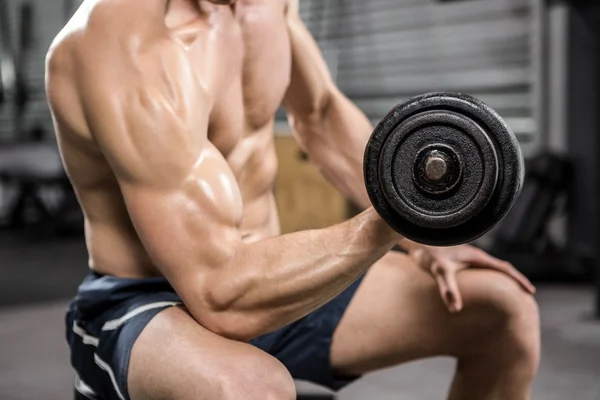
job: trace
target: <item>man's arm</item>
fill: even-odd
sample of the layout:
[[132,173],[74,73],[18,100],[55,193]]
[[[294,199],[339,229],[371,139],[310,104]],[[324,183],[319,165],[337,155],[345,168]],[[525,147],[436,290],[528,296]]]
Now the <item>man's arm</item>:
[[[174,45],[168,44],[154,49],[146,47],[143,59],[131,74],[125,69],[125,60],[114,67],[122,69],[117,75],[107,76],[106,67],[97,73],[87,73],[83,80],[85,112],[95,137],[118,179],[132,222],[151,257],[182,298],[186,306],[199,323],[221,335],[240,340],[247,340],[276,329],[298,319],[326,303],[346,288],[392,247],[399,238],[371,208],[350,221],[325,229],[301,232],[248,244],[242,242],[238,228],[242,214],[241,196],[234,177],[225,160],[207,139],[207,120],[211,105],[200,83],[188,64],[184,52]],[[113,56],[94,55],[100,59]]]
[[290,0],[287,12],[287,20],[292,49],[292,74],[291,83],[284,99],[284,103],[293,132],[302,147],[308,154],[311,160],[328,180],[347,197],[363,209],[371,205],[364,185],[363,168],[363,155],[366,144],[373,130],[372,124],[363,112],[340,91],[333,80],[319,48],[300,18],[298,11],[298,0]]
[[[355,204],[362,209],[369,208],[371,204],[365,188],[363,170],[363,155],[368,140],[374,128],[367,116],[338,89],[332,78],[318,46],[301,20],[298,11],[298,0],[290,0],[287,11],[287,19],[292,49],[292,79],[284,100],[284,106],[288,113],[288,118],[294,134],[300,144],[308,154],[311,160],[320,170],[323,176]],[[403,237],[399,244],[407,250],[419,245]]]
[[[332,79],[317,45],[298,16],[298,0],[289,0],[287,17],[292,49],[292,80],[284,101],[293,131],[300,144],[328,180],[359,207],[366,208],[370,203],[364,184],[363,167],[363,153],[373,128],[367,117],[345,96],[338,89]],[[416,262],[436,277],[442,297],[450,310],[459,310],[462,306],[455,275],[457,271],[474,266],[496,269],[514,278],[526,291],[534,292],[532,285],[513,267],[502,261],[494,258],[482,251],[466,245],[450,248],[436,248],[419,244],[402,237],[398,244],[408,251]]]

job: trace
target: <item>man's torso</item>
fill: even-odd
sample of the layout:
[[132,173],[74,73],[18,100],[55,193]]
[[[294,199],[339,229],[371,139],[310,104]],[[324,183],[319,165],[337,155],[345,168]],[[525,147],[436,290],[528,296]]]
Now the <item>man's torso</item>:
[[[243,208],[240,230],[244,240],[251,241],[279,234],[279,223],[272,190],[277,168],[273,137],[274,115],[290,82],[291,52],[285,18],[285,0],[240,0],[232,7],[218,6],[201,0],[198,8],[191,2],[172,2],[165,16],[165,23],[170,33],[169,39],[186,49],[188,61],[197,74],[212,102],[208,125],[208,139],[227,161],[239,186]],[[52,104],[57,134],[64,163],[86,217],[86,239],[92,268],[99,273],[128,277],[143,277],[158,273],[139,239],[131,222],[115,176],[93,138],[94,128],[87,123],[82,106],[78,106],[79,91],[85,89],[75,83],[77,60],[94,51],[94,46],[89,46],[81,33],[95,28],[88,22],[106,0],[94,0],[86,2],[57,38],[53,47],[76,47],[63,69],[73,72],[55,79],[49,97]],[[199,246],[205,238],[198,237]],[[106,60],[116,63],[120,60]]]

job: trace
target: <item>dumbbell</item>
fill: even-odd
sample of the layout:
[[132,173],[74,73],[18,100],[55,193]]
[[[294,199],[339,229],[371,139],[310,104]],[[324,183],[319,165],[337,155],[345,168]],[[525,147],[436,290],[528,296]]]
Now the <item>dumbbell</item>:
[[473,241],[489,231],[507,215],[520,193],[524,178],[524,160],[518,141],[509,126],[493,109],[477,98],[463,94],[439,92],[419,96],[395,107],[379,122],[369,140],[364,155],[364,174],[367,191],[374,208],[390,227],[407,238],[423,244],[439,246],[449,246]]

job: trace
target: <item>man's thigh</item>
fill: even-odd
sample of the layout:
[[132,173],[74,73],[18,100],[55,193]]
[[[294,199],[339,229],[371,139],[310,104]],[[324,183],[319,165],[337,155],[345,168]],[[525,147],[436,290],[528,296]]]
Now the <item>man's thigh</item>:
[[333,336],[331,350],[332,367],[341,374],[361,374],[418,359],[435,356],[466,356],[469,350],[477,348],[478,341],[485,340],[486,333],[499,329],[503,316],[536,306],[534,300],[522,291],[516,282],[504,275],[490,270],[465,270],[458,275],[459,288],[463,297],[464,307],[460,313],[451,314],[445,307],[434,279],[419,267],[406,254],[391,252],[371,267],[350,303]]
[[280,399],[285,400],[295,398],[294,382],[286,369],[274,358],[250,345],[223,338],[201,327],[183,307],[173,307],[163,311],[151,320],[137,339],[132,349],[128,375],[128,389],[131,400],[202,399]]
[[301,319],[271,333],[258,337],[251,341],[251,344],[271,355],[278,359],[289,371],[294,379],[309,381],[336,391],[341,389],[355,380],[358,376],[337,374],[332,368],[330,359],[332,338],[343,316],[362,281],[362,277],[356,281],[345,290],[329,302]]

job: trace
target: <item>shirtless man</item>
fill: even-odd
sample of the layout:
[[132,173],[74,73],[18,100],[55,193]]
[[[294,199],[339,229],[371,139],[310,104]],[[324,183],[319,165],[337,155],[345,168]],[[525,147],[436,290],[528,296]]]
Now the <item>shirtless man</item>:
[[[528,400],[539,357],[539,318],[531,284],[509,265],[468,245],[435,249],[410,242],[391,230],[370,207],[362,176],[362,152],[373,128],[366,117],[337,89],[313,40],[299,18],[297,0],[87,0],[53,43],[47,61],[47,89],[63,159],[85,215],[90,272],[67,312],[67,335],[79,389],[104,400],[295,399],[293,378],[309,380],[338,390],[364,373],[425,357],[447,355],[458,360],[449,398]],[[272,189],[277,167],[273,141],[274,114],[283,102],[296,138],[322,172],[342,193],[367,210],[356,217],[333,227],[281,235]],[[399,242],[409,255],[388,251]]]

